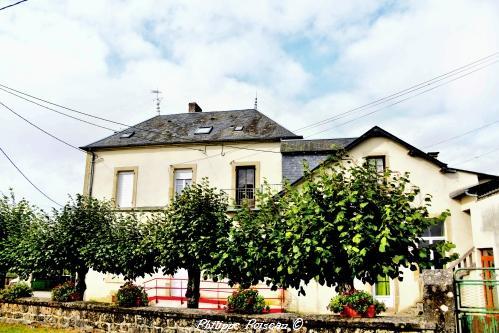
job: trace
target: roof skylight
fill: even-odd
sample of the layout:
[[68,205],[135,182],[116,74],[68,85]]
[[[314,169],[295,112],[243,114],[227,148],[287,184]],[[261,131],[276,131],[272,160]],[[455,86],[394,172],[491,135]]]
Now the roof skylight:
[[133,130],[132,132],[122,133],[120,136],[120,138],[128,138],[132,137],[135,133]]
[[208,127],[199,127],[196,129],[194,134],[209,134],[213,128],[214,127],[210,126]]
[[234,129],[234,131],[242,131],[243,130],[243,126],[236,126]]

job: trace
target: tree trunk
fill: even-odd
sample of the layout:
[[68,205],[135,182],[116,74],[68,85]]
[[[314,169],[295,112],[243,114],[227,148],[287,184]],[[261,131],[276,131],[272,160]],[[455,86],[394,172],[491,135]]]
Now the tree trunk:
[[343,293],[347,293],[355,290],[354,285],[354,281],[353,279],[351,280],[345,281],[342,283],[339,291]]
[[188,269],[188,283],[186,293],[185,295],[187,299],[187,308],[199,308],[200,288],[200,281],[201,273],[199,269]]
[[5,288],[6,278],[6,273],[4,272],[0,272],[0,289],[4,289]]
[[86,267],[79,267],[77,271],[77,275],[76,290],[78,293],[81,299],[79,300],[83,300],[85,289],[86,291],[86,281],[85,283],[86,276],[90,268]]

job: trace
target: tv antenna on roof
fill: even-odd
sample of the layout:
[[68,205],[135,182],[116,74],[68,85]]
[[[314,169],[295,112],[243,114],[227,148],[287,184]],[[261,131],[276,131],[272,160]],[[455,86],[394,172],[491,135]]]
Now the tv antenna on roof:
[[153,90],[150,92],[156,95],[156,98],[154,100],[156,103],[156,110],[159,116],[160,114],[160,104],[162,100],[161,96],[160,98],[161,90],[160,92],[157,88],[156,90]]
[[254,110],[258,110],[258,95],[256,90],[255,94],[254,109]]

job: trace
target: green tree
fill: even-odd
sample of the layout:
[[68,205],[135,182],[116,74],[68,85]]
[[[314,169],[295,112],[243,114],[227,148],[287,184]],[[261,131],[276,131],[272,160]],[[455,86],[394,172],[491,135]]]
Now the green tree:
[[67,204],[59,210],[54,210],[53,218],[34,224],[26,232],[23,240],[19,245],[19,250],[22,254],[21,262],[18,267],[19,273],[24,276],[34,272],[40,272],[50,274],[59,274],[66,269],[77,277],[76,289],[82,298],[86,289],[85,279],[90,267],[96,260],[95,256],[101,246],[105,246],[109,240],[109,236],[115,217],[111,203],[80,195],[75,198],[71,198]]
[[101,229],[99,236],[95,238],[91,245],[86,249],[85,253],[89,267],[100,272],[123,275],[126,280],[133,280],[140,277],[157,272],[158,268],[157,261],[158,253],[156,244],[154,242],[157,226],[155,225],[153,215],[149,217],[140,215],[135,212],[129,212],[125,213],[117,213],[111,223],[109,227]]
[[9,270],[14,271],[21,265],[20,259],[22,258],[21,249],[19,245],[24,241],[24,237],[29,230],[31,230],[33,224],[43,219],[41,212],[31,205],[24,199],[17,202],[12,191],[10,196],[2,195],[0,198],[0,288],[4,287],[6,274]]
[[158,247],[159,254],[158,261],[164,273],[173,275],[181,268],[188,270],[188,284],[186,294],[188,308],[197,308],[199,303],[201,271],[214,264],[212,253],[217,251],[217,240],[227,236],[230,225],[230,220],[225,213],[228,207],[226,195],[210,186],[207,180],[203,179],[201,183],[193,184],[185,188],[181,194],[177,194],[163,214],[157,216],[154,223],[157,227],[154,242]]
[[[450,213],[446,212],[431,217],[428,210],[432,199],[427,194],[420,203],[420,189],[411,184],[407,173],[402,175],[386,170],[383,174],[366,165],[360,166],[332,162],[328,167],[323,167],[313,173],[308,172],[303,182],[296,187],[287,186],[282,195],[276,196],[264,194],[260,200],[260,212],[251,212],[246,208],[234,217],[238,222],[231,231],[228,240],[219,242],[221,247],[216,255],[218,262],[209,273],[223,277],[227,277],[234,283],[253,284],[258,281],[265,281],[274,287],[295,288],[304,294],[303,285],[314,279],[322,285],[335,286],[338,291],[352,289],[354,278],[373,285],[379,275],[387,275],[391,278],[403,279],[403,266],[412,270],[428,268],[436,264],[431,258],[432,251],[439,266],[454,259],[456,255],[448,257],[444,254],[453,248],[453,244],[445,242],[422,247],[422,235],[430,226],[444,221]],[[249,269],[239,266],[246,262]]]

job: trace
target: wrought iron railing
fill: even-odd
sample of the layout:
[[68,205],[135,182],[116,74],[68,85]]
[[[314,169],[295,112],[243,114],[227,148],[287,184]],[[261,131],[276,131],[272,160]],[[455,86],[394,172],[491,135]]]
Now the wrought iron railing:
[[257,201],[258,193],[262,191],[268,190],[272,193],[277,193],[282,190],[282,184],[264,184],[257,188],[249,187],[240,187],[233,189],[224,189],[220,190],[227,194],[229,198],[231,208],[239,208],[246,204],[252,208],[257,206]]

